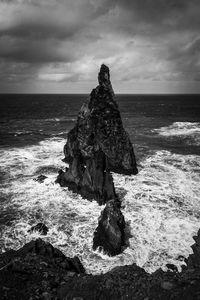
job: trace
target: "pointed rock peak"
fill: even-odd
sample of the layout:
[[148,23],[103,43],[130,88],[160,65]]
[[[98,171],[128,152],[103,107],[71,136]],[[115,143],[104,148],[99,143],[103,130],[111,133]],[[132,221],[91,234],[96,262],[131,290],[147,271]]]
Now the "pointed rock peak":
[[110,82],[110,74],[109,69],[106,65],[102,64],[100,70],[99,75],[98,73],[98,77],[99,85],[101,86],[107,84],[111,83]]

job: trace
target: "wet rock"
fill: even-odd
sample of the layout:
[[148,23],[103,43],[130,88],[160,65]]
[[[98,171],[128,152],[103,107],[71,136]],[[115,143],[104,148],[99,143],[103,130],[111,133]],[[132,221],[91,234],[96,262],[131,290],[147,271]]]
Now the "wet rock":
[[170,282],[166,281],[165,281],[161,283],[161,287],[166,290],[171,290],[174,286],[174,284]]
[[177,258],[177,260],[181,261],[185,261],[185,257],[183,255],[179,255]]
[[132,145],[127,133],[125,132],[110,80],[110,74],[107,66],[102,65],[98,76],[99,84],[91,93],[89,98],[82,106],[75,126],[68,134],[67,144],[63,147],[65,156],[64,161],[70,165],[66,172],[60,171],[56,182],[60,183],[61,186],[66,186],[73,191],[80,194],[89,200],[96,199],[99,204],[103,204],[112,199],[117,199],[112,178],[111,171],[124,174],[137,174],[137,167]]
[[195,268],[200,268],[200,228],[197,234],[198,235],[193,237],[193,238],[195,241],[195,242],[191,247],[193,251],[193,254],[189,255],[188,260],[186,260],[187,266],[187,267],[192,269]]
[[42,293],[43,299],[48,300],[52,300],[53,299],[51,294],[47,292],[43,292],[45,293]]
[[174,272],[178,272],[178,270],[177,266],[176,266],[173,264],[166,264],[166,267],[170,270]]
[[[124,266],[116,267],[107,273],[98,275],[91,275],[83,273],[77,273],[78,269],[74,266],[73,259],[65,257],[63,253],[49,244],[38,238],[36,241],[32,241],[18,250],[9,251],[0,255],[0,295],[0,299],[77,299],[97,299],[101,300],[108,299],[112,300],[121,299],[142,300],[146,299],[165,300],[172,299],[176,300],[185,299],[199,299],[200,291],[200,269],[197,265],[190,267],[180,273],[174,272],[165,272],[160,269],[155,272],[150,274],[135,264]],[[64,268],[60,265],[67,260],[68,262]],[[6,264],[10,265],[6,268],[1,268]],[[81,261],[76,259],[75,265]],[[79,271],[83,271],[80,267]]]
[[[4,299],[5,290],[3,287],[7,287],[6,294],[7,292],[8,299],[30,299],[32,296],[34,300],[37,294],[38,299],[56,299],[57,295],[57,287],[63,282],[66,275],[73,273],[73,279],[80,274],[84,274],[85,271],[78,257],[71,258],[67,257],[59,250],[55,248],[49,243],[45,242],[41,239],[37,239],[28,243],[18,250],[6,253],[0,256],[0,299]],[[67,262],[64,269],[61,265],[64,262]],[[68,278],[72,277],[70,274]]]
[[122,248],[125,244],[125,238],[124,234],[125,224],[124,218],[120,210],[120,203],[114,200],[109,200],[111,201],[108,201],[105,208],[101,214],[99,221],[98,226],[94,234],[93,244],[93,248],[95,251],[98,247],[101,249],[107,254],[111,256],[117,255],[118,254],[122,252]]
[[35,232],[33,231],[37,231],[42,235],[47,235],[47,234],[49,230],[47,226],[43,223],[38,223],[38,224],[31,227],[28,231],[30,233]]
[[36,178],[34,180],[40,183],[43,183],[46,178],[49,178],[47,176],[40,174],[42,175],[40,175]]

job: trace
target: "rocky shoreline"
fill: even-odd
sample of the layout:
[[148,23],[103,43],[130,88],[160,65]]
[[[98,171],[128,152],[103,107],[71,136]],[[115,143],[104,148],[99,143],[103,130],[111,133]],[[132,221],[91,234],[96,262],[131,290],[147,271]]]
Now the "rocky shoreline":
[[152,274],[146,272],[135,264],[115,268],[109,272],[101,275],[94,275],[86,274],[83,266],[77,257],[71,258],[67,258],[62,252],[40,239],[32,241],[17,251],[11,250],[0,255],[0,299],[22,299],[26,300],[44,299],[48,300],[55,299],[82,300],[111,299],[154,300],[172,299],[181,300],[200,299],[200,229],[198,235],[194,237],[195,243],[192,247],[193,253],[187,258],[187,266],[183,265],[182,272],[178,273],[176,269],[165,272],[160,269]]

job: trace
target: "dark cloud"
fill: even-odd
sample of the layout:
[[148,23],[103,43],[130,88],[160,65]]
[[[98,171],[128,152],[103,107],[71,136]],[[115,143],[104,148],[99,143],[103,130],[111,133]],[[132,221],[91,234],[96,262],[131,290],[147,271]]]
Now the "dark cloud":
[[[104,62],[110,65],[117,81],[146,80],[152,81],[171,80],[200,80],[199,72],[200,66],[199,50],[200,8],[199,0],[67,0],[0,0],[0,58],[2,62],[0,72],[1,79],[21,81],[30,79],[35,81],[76,82],[93,80],[98,65]],[[17,65],[21,71],[17,72]],[[9,66],[6,72],[5,65]]]
[[172,46],[169,52],[169,61],[174,64],[173,65],[174,70],[178,72],[179,74],[179,78],[180,78],[191,81],[199,81],[200,79],[200,38],[198,38],[185,45],[178,47]]
[[9,36],[17,38],[17,37],[21,38],[21,37],[25,38],[38,40],[39,39],[46,39],[50,38],[61,39],[71,38],[76,33],[79,28],[79,26],[75,24],[61,24],[54,22],[49,18],[47,20],[43,19],[35,20],[22,20],[15,24],[9,27],[4,29],[0,29],[0,36]]
[[45,40],[45,42],[41,40],[37,41],[33,40],[10,38],[5,37],[0,39],[0,57],[9,61],[18,62],[38,63],[42,64],[52,62],[67,62],[75,60],[75,53],[69,51],[69,50],[65,52],[59,47],[58,43],[54,40]]
[[[20,14],[17,7],[16,14],[13,14],[13,19],[0,29],[0,36],[8,36],[29,38],[36,39],[45,39],[52,38],[61,39],[72,38],[78,31],[82,29],[95,19],[108,12],[111,7],[106,0],[97,1],[98,5],[95,2],[87,0],[78,1],[78,5],[75,1],[70,0],[66,3],[65,1],[48,1],[46,0],[40,1],[33,0],[28,2],[24,1],[24,7],[22,4],[22,10]],[[17,3],[20,1],[14,0],[10,0],[9,3]],[[19,2],[23,4],[23,1]]]
[[[39,1],[35,0],[29,1],[9,0],[11,1],[0,1],[0,3],[9,4],[3,8],[7,14],[10,8],[11,13],[8,15],[13,18],[6,18],[2,17],[2,23],[0,14],[0,57],[12,61],[35,63],[62,62],[67,62],[72,61],[78,56],[80,51],[76,46],[82,38],[84,42],[99,40],[99,34],[87,29],[84,33],[84,28],[89,25],[92,21],[107,12],[109,6],[104,5],[106,1],[96,1],[82,0],[77,2],[70,0],[66,3],[65,1],[43,0]],[[63,42],[66,42],[65,49],[62,49]],[[68,45],[73,43],[73,45]]]
[[136,0],[132,1],[128,0],[119,1],[121,0],[116,0],[116,4],[121,7],[127,11],[138,21],[148,23],[153,25],[158,23],[161,26],[165,26],[175,28],[180,26],[184,26],[184,24],[188,26],[193,27],[199,26],[200,22],[199,14],[200,10],[199,0],[165,0]]

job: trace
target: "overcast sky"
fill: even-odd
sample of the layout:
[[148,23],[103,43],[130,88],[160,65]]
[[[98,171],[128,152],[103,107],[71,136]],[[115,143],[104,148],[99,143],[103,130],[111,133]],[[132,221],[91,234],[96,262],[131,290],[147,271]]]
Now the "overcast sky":
[[100,66],[103,62],[110,67],[112,84],[116,93],[200,93],[200,0],[0,0],[0,92],[51,93],[89,93],[91,89],[97,85],[97,74]]

